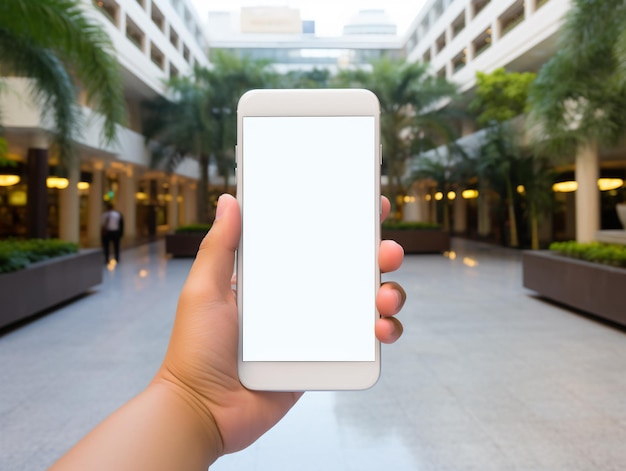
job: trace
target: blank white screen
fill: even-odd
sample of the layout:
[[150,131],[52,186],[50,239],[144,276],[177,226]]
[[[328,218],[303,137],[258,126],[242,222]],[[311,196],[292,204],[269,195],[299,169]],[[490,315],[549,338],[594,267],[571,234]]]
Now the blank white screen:
[[377,272],[375,225],[379,222],[376,201],[377,195],[374,117],[243,117],[242,192],[243,198],[242,271],[241,275],[243,334],[243,361],[375,361],[375,299]]

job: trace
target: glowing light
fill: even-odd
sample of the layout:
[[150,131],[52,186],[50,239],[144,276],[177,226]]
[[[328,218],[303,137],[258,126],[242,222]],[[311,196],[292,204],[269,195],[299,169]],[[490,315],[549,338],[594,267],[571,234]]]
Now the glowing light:
[[0,186],[11,186],[16,184],[20,182],[20,177],[17,175],[6,174],[6,175],[2,174],[4,175],[0,175]]
[[416,200],[417,199],[413,196],[406,195],[405,197],[404,195],[403,202],[406,203],[414,203]]
[[52,176],[51,176],[47,178],[46,183],[47,187],[50,188],[63,189],[67,188],[69,184],[69,180],[67,178]]
[[453,191],[451,191],[447,193],[447,196],[448,200],[455,200],[456,197],[456,193]]
[[518,185],[517,188],[517,192],[522,195],[525,194],[525,189],[524,185]]
[[620,178],[600,178],[598,181],[598,186],[600,191],[608,191],[617,189],[623,186],[624,180]]
[[88,182],[78,182],[77,184],[77,188],[80,190],[86,190],[90,188],[90,183]]
[[436,193],[435,194],[435,200],[440,201],[443,199],[443,194],[442,192],[438,192]]
[[572,192],[576,191],[578,187],[578,183],[575,181],[564,181],[566,182],[561,182],[555,183],[552,187],[553,191],[556,192]]
[[457,255],[455,251],[445,251],[443,255],[451,260],[455,260]]
[[474,199],[478,198],[479,194],[478,190],[472,189],[467,189],[469,190],[464,190],[462,193],[462,197],[465,199]]
[[148,277],[149,274],[147,270],[145,269],[141,269],[139,272],[139,276],[140,278],[144,278]]
[[427,201],[431,201],[432,199],[432,195],[429,194],[425,196],[425,200]]
[[464,257],[463,262],[465,265],[472,268],[478,266],[478,262],[474,259],[470,257]]
[[148,198],[148,197],[147,193],[140,191],[141,192],[137,192],[135,196],[136,196],[136,199],[141,201],[143,200],[147,200]]

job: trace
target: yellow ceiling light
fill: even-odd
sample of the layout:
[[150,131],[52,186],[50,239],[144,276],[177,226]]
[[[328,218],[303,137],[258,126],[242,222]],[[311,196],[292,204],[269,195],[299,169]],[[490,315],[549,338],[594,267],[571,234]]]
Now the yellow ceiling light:
[[435,196],[435,200],[440,201],[443,199],[443,193],[441,192],[437,192],[436,194],[435,192],[434,198]]
[[472,189],[466,189],[468,190],[464,190],[461,194],[463,199],[474,199],[478,198],[479,194],[478,190]]
[[456,193],[453,191],[449,191],[447,194],[447,195],[448,200],[452,200],[451,201],[456,199]]
[[90,184],[91,183],[82,181],[77,183],[77,188],[80,190],[86,190],[90,188]]
[[598,187],[600,191],[608,191],[617,189],[623,186],[624,180],[620,178],[600,178],[598,181]]
[[517,192],[522,195],[525,194],[525,186],[523,185],[518,185],[517,188]]
[[47,187],[52,189],[56,188],[57,189],[63,189],[67,188],[69,184],[69,180],[67,178],[52,176],[51,176],[47,178],[46,183]]
[[11,174],[4,174],[0,175],[0,186],[11,186],[17,184],[20,180],[20,176]]
[[575,181],[563,181],[565,182],[560,182],[553,184],[552,189],[555,192],[561,192],[563,193],[572,192],[576,191],[578,187],[578,183]]
[[141,201],[149,199],[147,193],[140,191],[136,193],[136,199]]

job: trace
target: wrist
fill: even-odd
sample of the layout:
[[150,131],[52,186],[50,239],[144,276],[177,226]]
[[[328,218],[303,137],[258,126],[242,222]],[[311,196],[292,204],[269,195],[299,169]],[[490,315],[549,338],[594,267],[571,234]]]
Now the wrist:
[[215,462],[223,453],[223,441],[217,424],[211,412],[199,396],[175,378],[170,378],[160,372],[146,389],[161,396],[166,403],[163,407],[170,407],[178,412],[180,421],[184,425],[190,436],[194,438],[199,448],[199,452],[204,454],[208,466]]

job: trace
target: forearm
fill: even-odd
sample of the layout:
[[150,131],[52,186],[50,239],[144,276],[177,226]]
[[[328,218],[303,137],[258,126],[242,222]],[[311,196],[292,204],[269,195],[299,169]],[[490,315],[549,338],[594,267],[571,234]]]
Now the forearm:
[[102,470],[131,471],[144,470],[155,471],[178,470],[206,470],[220,455],[222,447],[221,439],[216,427],[202,419],[195,406],[173,385],[161,382],[154,382],[145,391],[118,410],[99,425],[76,445],[51,468],[52,471],[84,470],[97,471]]

